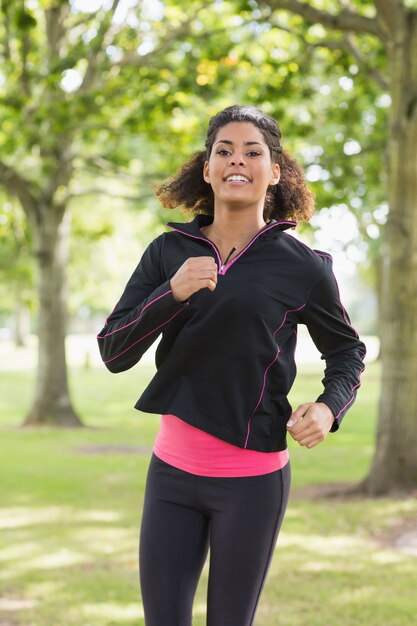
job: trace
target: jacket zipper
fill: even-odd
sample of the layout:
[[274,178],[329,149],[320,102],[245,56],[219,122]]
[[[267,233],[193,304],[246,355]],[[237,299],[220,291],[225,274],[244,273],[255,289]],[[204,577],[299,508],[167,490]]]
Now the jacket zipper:
[[224,263],[222,264],[220,269],[223,271],[225,266],[226,266],[228,261],[230,257],[236,250],[236,249],[234,246],[229,253]]
[[260,235],[269,230],[281,224],[288,224],[295,225],[295,222],[288,221],[278,222],[272,224],[269,228],[265,228],[258,232],[238,255],[228,263],[231,254],[237,249],[233,247],[223,264],[220,253],[216,245],[210,239],[203,235],[203,237],[196,236],[181,230],[176,229],[171,226],[169,227],[176,231],[195,239],[199,239],[208,243],[212,246],[215,251],[218,260],[219,268],[218,275],[224,275],[231,265],[245,252]]

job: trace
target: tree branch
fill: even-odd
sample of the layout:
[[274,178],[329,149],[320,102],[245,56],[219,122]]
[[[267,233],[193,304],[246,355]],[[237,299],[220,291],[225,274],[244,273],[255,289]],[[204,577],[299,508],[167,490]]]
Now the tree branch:
[[[194,18],[193,17],[189,17],[182,22],[176,30],[171,30],[169,36],[165,37],[162,43],[148,53],[143,55],[140,55],[136,53],[127,55],[114,65],[127,66],[131,65],[139,67],[145,66],[149,66],[149,59],[156,55],[160,55],[160,54],[170,50],[172,43],[179,40],[186,35],[189,34],[190,26]],[[207,38],[214,33],[211,32],[209,33],[204,33]],[[218,29],[222,31],[227,29]]]
[[11,57],[11,53],[10,44],[12,38],[11,35],[11,31],[10,26],[11,22],[9,12],[9,5],[7,4],[2,6],[3,19],[4,27],[4,38],[3,42],[4,48],[4,56],[7,61],[10,61]]
[[38,224],[40,223],[40,214],[38,204],[35,196],[30,188],[31,183],[15,170],[0,160],[0,183],[9,195],[17,197],[30,222]]
[[31,88],[28,70],[28,58],[30,50],[30,39],[28,33],[23,34],[21,39],[22,59],[22,68],[20,76],[20,80],[22,88],[23,93],[29,98],[31,94]]
[[383,38],[383,32],[377,19],[363,16],[344,8],[337,14],[332,14],[326,11],[320,10],[313,7],[308,3],[297,0],[262,0],[262,4],[266,4],[272,10],[284,9],[303,17],[310,23],[319,23],[325,26],[338,30],[372,34],[380,38]]
[[107,11],[101,23],[96,36],[91,43],[90,51],[87,68],[84,77],[83,81],[78,91],[81,93],[90,90],[94,84],[96,79],[98,66],[101,59],[104,55],[103,43],[107,33],[111,25],[112,20],[121,0],[114,0],[111,9]]
[[42,200],[48,206],[54,206],[60,204],[66,205],[63,201],[56,201],[56,195],[57,191],[64,198],[66,194],[61,191],[67,187],[71,179],[73,172],[73,165],[72,144],[70,136],[62,134],[57,137],[57,148],[52,152],[44,152],[45,158],[53,158],[53,167],[42,189]]
[[399,17],[404,14],[405,8],[402,0],[374,0],[374,3],[377,10],[377,17],[382,29],[391,37],[394,35],[397,29]]
[[366,61],[357,47],[350,33],[346,33],[344,41],[346,49],[349,51],[358,63],[358,64],[364,68],[368,76],[372,77],[379,86],[385,91],[389,89],[390,84],[388,78],[385,76],[377,69],[371,65]]
[[62,3],[58,5],[53,5],[49,8],[45,9],[45,14],[46,30],[48,49],[48,66],[51,67],[56,59],[60,59],[60,44],[65,34],[65,29],[64,22],[65,18],[68,13],[68,5]]
[[104,189],[98,188],[93,188],[89,189],[86,189],[76,193],[68,193],[68,199],[78,198],[83,196],[98,195],[105,195],[106,197],[129,201],[135,202],[136,203],[155,198],[155,192],[150,192],[144,193],[136,196],[123,194],[111,193]]
[[[165,21],[167,28],[167,36],[164,37],[155,48],[146,54],[140,55],[136,53],[127,55],[112,65],[121,67],[131,65],[138,67],[149,66],[154,56],[157,57],[166,51],[169,51],[173,43],[182,40],[184,36],[191,34],[191,27],[193,23],[198,17],[201,11],[212,6],[211,2],[201,2],[192,14],[190,11],[186,13],[186,18],[174,30],[169,23]],[[204,32],[204,37],[207,39],[214,35],[225,33],[229,33],[231,27],[225,26],[221,26]],[[252,17],[248,20],[241,23],[238,28],[241,28],[250,23],[258,22],[262,24],[265,22],[265,16],[256,18]],[[195,35],[196,39],[200,38],[201,34]]]
[[[372,143],[364,145],[361,145],[361,150],[359,153],[351,155],[344,155],[344,159],[349,160],[354,160],[359,158],[365,154],[374,154],[378,152],[383,155],[386,150],[386,141],[372,141]],[[334,166],[340,166],[340,154],[335,153],[334,156],[326,157],[321,156],[318,160],[315,160],[308,164],[317,164],[323,167],[323,169],[330,170]]]
[[137,177],[132,174],[128,169],[118,165],[114,164],[109,160],[102,156],[97,156],[89,159],[83,159],[84,168],[95,171],[99,170],[108,174],[112,174],[116,176],[119,180],[123,180],[130,183],[137,181]]
[[303,33],[293,28],[289,28],[274,20],[272,23],[273,27],[288,33],[302,40],[304,44],[307,48],[326,48],[330,50],[344,50],[348,51],[367,73],[382,89],[387,90],[389,87],[389,81],[383,74],[366,62],[364,58],[354,42],[352,34],[347,32],[342,38],[336,39],[329,39],[314,41],[308,41]]

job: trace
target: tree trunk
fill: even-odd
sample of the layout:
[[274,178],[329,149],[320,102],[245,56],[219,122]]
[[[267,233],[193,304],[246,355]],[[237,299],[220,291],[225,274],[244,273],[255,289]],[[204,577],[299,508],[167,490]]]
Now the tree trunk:
[[26,347],[26,338],[30,331],[30,314],[28,308],[22,300],[19,289],[17,289],[15,299],[14,322],[14,342],[16,347]]
[[44,218],[36,230],[36,240],[38,264],[39,308],[38,335],[39,339],[37,376],[34,403],[25,421],[26,425],[80,426],[81,422],[74,409],[69,395],[65,351],[67,290],[66,285],[66,268],[68,260],[69,230],[69,214],[56,207],[48,207],[43,210]]
[[372,495],[409,491],[417,489],[417,329],[416,324],[417,302],[417,161],[416,157],[417,135],[417,13],[405,15],[404,24],[397,31],[396,38],[389,49],[393,89],[388,148],[389,156],[389,213],[384,241],[384,261],[381,321],[382,380],[376,450],[370,472],[364,483],[365,490]]
[[[383,257],[378,253],[374,260],[374,264],[376,275],[376,288],[377,308],[376,331],[377,336],[379,341],[378,353],[375,360],[381,362],[382,356],[381,338],[382,336],[382,321],[381,319],[383,307],[382,299],[383,273]],[[383,242],[382,245],[383,248]]]

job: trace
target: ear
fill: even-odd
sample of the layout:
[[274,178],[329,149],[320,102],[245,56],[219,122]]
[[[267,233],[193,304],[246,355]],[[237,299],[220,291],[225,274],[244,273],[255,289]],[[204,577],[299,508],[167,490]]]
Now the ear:
[[281,174],[281,172],[280,167],[278,163],[275,163],[272,168],[271,177],[269,183],[269,185],[275,185],[279,182]]
[[205,181],[205,182],[210,184],[209,170],[208,161],[206,161],[204,162],[203,171],[203,177]]

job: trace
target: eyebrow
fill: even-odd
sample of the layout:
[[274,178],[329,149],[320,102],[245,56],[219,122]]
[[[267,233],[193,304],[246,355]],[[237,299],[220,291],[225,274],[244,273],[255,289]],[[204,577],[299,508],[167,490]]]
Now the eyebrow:
[[[248,141],[244,142],[244,145],[258,145],[263,146],[265,145],[260,142],[254,141]],[[213,145],[217,145],[219,143],[223,143],[231,145],[233,145],[233,142],[230,140],[225,139],[223,140],[219,140]]]

